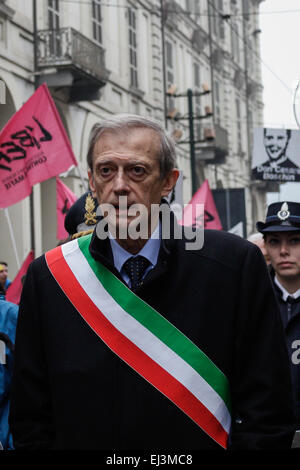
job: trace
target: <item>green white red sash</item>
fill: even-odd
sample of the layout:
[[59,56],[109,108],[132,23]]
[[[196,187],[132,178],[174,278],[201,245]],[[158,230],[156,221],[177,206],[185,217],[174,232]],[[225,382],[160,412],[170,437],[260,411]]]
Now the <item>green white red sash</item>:
[[49,269],[63,291],[88,324],[111,350],[175,404],[221,446],[226,448],[231,423],[229,385],[226,377],[202,351],[166,319],[136,295],[104,266],[93,259],[89,252],[91,234],[58,247],[45,254]]

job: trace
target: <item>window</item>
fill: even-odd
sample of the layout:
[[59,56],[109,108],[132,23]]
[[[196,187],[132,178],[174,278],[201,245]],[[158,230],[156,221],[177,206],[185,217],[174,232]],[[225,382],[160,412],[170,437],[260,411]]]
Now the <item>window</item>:
[[249,72],[255,73],[256,68],[255,55],[255,39],[250,37],[249,37],[247,41],[245,41],[245,52],[247,60],[247,67]]
[[54,29],[59,29],[59,0],[48,0],[48,23],[49,29],[53,30]]
[[101,0],[93,0],[92,3],[92,22],[93,34],[93,38],[97,43],[102,44],[102,27],[101,23],[102,19],[101,12]]
[[194,63],[194,83],[195,87],[200,88],[201,85],[200,80],[200,67],[198,63]]
[[[171,42],[167,40],[165,42],[165,46],[166,68],[166,82],[167,90],[171,85],[175,85],[174,80],[173,59],[173,46]],[[167,106],[168,110],[171,110],[175,108],[175,102],[174,98],[168,96],[167,101]]]
[[5,83],[4,81],[0,79],[0,104],[6,104],[6,88]]
[[211,13],[212,31],[215,36],[221,39],[224,39],[225,37],[224,25],[224,21],[221,16],[223,12],[223,0],[213,0],[211,3],[212,8],[211,9]]
[[128,11],[129,33],[129,52],[130,74],[130,85],[135,88],[138,88],[138,84],[137,53],[137,32],[136,17],[136,13],[133,8],[128,7]]
[[5,42],[5,25],[4,20],[0,19],[0,42]]
[[[194,79],[194,89],[196,93],[201,92],[200,66],[198,63],[194,63],[193,65]],[[201,97],[199,96],[195,96],[194,100],[195,106],[195,113],[194,111],[195,116],[200,116],[201,114]],[[200,119],[195,119],[195,136],[196,140],[200,140],[201,138],[201,123]]]
[[215,123],[220,124],[220,86],[218,81],[216,79],[214,82],[214,119]]
[[252,154],[253,142],[254,135],[253,130],[253,114],[251,110],[249,110],[248,117],[249,135],[249,145],[250,151]]
[[131,109],[132,113],[137,114],[135,115],[139,114],[139,104],[137,100],[132,100],[131,103]]
[[52,35],[50,36],[49,49],[50,55],[58,57],[61,55],[61,39],[59,35],[55,33],[55,30],[58,30],[60,25],[59,8],[59,0],[48,0],[48,23],[49,29],[53,31]]
[[240,50],[239,45],[240,47],[239,38],[239,26],[237,22],[235,21],[232,22],[231,35],[231,43],[232,55],[236,63],[239,63],[240,61]]
[[200,0],[186,0],[186,8],[187,12],[191,13],[192,14],[198,15],[200,12]]
[[245,20],[249,20],[249,16],[251,4],[252,3],[248,1],[250,0],[243,0],[243,12],[244,18]]
[[237,97],[236,100],[236,109],[237,127],[237,136],[238,152],[242,151],[242,133],[241,116],[241,112],[240,101]]

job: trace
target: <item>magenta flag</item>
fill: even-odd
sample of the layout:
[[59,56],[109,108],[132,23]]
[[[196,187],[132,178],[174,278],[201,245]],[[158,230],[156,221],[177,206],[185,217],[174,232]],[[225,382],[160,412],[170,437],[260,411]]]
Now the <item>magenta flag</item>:
[[33,185],[46,180],[68,170],[73,165],[77,165],[71,146],[55,105],[46,84],[42,84],[36,91],[13,117],[9,121],[0,133],[0,208],[5,208],[20,201],[30,195]]
[[191,200],[188,205],[184,208],[183,217],[179,223],[186,226],[201,227],[203,228],[203,221],[204,223],[204,229],[211,229],[222,230],[222,226],[215,204],[211,190],[209,186],[208,180],[206,179],[201,186],[193,196]]
[[13,281],[9,286],[6,292],[5,296],[7,301],[17,304],[19,304],[23,285],[24,280],[22,280],[23,276],[25,276],[27,272],[28,268],[30,264],[34,259],[34,254],[33,250],[29,252],[29,253],[22,265],[19,271]]
[[56,191],[57,213],[57,239],[62,240],[68,237],[68,234],[64,226],[65,217],[67,212],[77,199],[74,193],[57,177],[56,180]]

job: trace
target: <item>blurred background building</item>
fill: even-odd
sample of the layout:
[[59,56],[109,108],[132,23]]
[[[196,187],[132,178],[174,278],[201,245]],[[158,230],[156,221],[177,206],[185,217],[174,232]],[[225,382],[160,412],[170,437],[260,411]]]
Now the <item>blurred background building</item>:
[[[277,184],[251,181],[250,177],[253,124],[263,126],[263,108],[259,34],[259,0],[37,0],[0,0],[0,78],[6,85],[6,103],[1,105],[0,130],[42,82],[46,82],[53,97],[83,174],[86,174],[86,156],[89,133],[94,123],[111,114],[126,112],[152,116],[162,122],[175,139],[181,176],[175,195],[177,201],[187,203],[206,178],[209,182],[224,230],[230,230],[240,223],[242,237],[253,231],[255,222],[264,217],[266,192],[277,189]],[[19,257],[22,261],[31,248],[31,206],[34,214],[34,245],[36,257],[56,245],[56,193],[55,178],[34,186],[32,207],[28,198],[8,208],[16,238]],[[2,210],[0,216],[1,236],[1,255],[9,264],[11,276],[16,273],[17,267],[5,217]],[[85,189],[77,171],[73,169],[62,180],[79,197]]]

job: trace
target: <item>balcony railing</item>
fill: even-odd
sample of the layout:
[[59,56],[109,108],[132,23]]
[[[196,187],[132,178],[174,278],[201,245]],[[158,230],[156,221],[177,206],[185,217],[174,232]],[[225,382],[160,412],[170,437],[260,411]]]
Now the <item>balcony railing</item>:
[[74,66],[89,74],[101,80],[107,80],[108,73],[105,67],[105,52],[103,48],[86,37],[79,32],[72,28],[68,27],[54,30],[40,30],[38,33],[38,68],[53,67],[62,67]]

